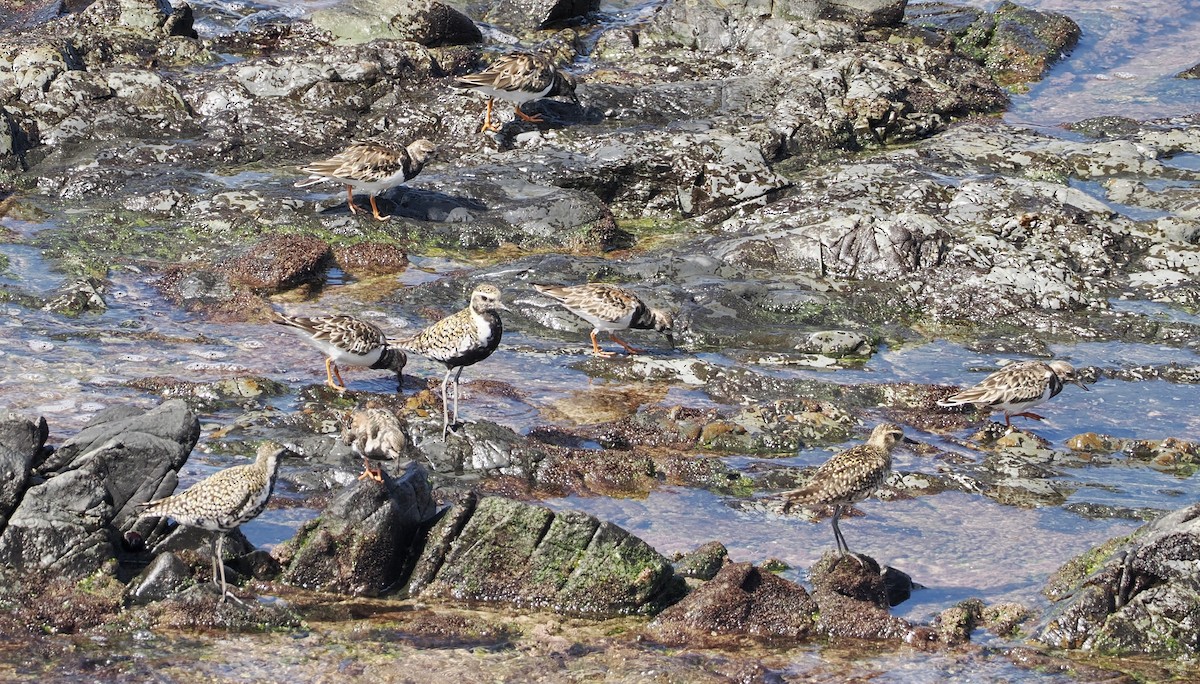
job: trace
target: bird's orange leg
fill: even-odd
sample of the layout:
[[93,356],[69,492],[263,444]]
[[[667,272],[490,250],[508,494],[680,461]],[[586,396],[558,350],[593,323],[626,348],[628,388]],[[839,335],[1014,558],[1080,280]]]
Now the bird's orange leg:
[[361,209],[355,204],[353,194],[353,187],[349,185],[346,186],[347,195],[348,199],[347,200],[348,207],[352,214],[357,214]]
[[380,221],[385,221],[391,218],[391,216],[381,216],[376,203],[376,199],[375,195],[370,195],[370,202],[373,212],[374,218]]
[[601,350],[598,344],[597,337],[597,330],[593,330],[591,333],[591,340],[593,347],[593,352],[595,356],[606,358],[613,356],[613,353]]
[[1044,416],[1035,413],[1029,412],[1020,412],[1022,413],[1013,414],[1014,417],[1024,417],[1032,419],[1041,421],[1045,420]]
[[364,472],[356,479],[360,480],[369,479],[382,483],[383,482],[382,471],[380,468],[372,468],[368,460],[364,458]]
[[[340,372],[335,364],[333,364],[332,359],[326,358],[327,382],[328,386],[340,392],[346,389],[341,377]],[[333,381],[336,374],[337,382]]]
[[536,123],[541,123],[545,121],[542,116],[538,114],[530,115],[525,114],[521,109],[520,105],[515,105],[514,112],[518,117],[527,122]]
[[489,97],[487,103],[484,122],[480,130],[480,133],[491,131],[498,132],[501,128],[494,125],[491,120],[494,104],[494,99]]
[[644,350],[633,347],[617,337],[614,333],[610,332],[609,335],[612,340],[623,346],[630,355],[644,352]]

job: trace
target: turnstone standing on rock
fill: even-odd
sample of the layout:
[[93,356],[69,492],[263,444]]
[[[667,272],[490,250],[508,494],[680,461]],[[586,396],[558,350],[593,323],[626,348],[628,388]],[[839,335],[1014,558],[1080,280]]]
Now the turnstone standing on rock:
[[396,347],[444,364],[447,368],[441,387],[443,406],[443,440],[449,428],[447,384],[453,371],[454,375],[454,398],[453,423],[458,424],[459,378],[464,367],[475,364],[491,355],[499,344],[503,331],[502,322],[497,310],[509,310],[500,300],[501,292],[494,286],[486,284],[476,287],[472,293],[468,307],[440,320],[412,336],[390,342]]
[[379,408],[366,408],[353,411],[342,433],[342,441],[364,460],[364,472],[359,476],[359,480],[370,478],[378,482],[383,482],[382,469],[371,465],[371,461],[400,460],[408,444],[408,439],[398,418],[390,411]]
[[264,509],[275,485],[280,459],[288,450],[272,442],[264,442],[258,449],[255,463],[236,466],[218,472],[196,483],[181,493],[143,504],[137,518],[156,517],[168,517],[183,525],[202,528],[216,532],[211,542],[213,581],[220,580],[223,602],[228,594],[222,554],[227,534],[246,522],[258,516]]
[[276,312],[272,322],[285,326],[299,334],[302,339],[326,355],[327,385],[339,392],[347,389],[341,377],[337,364],[367,367],[374,369],[390,369],[396,373],[398,390],[402,383],[402,371],[407,361],[407,356],[403,351],[391,347],[385,334],[378,326],[351,316],[341,315],[314,317],[290,316]]
[[615,331],[633,329],[652,329],[666,334],[668,341],[672,340],[671,331],[673,320],[670,314],[647,306],[637,295],[628,290],[615,285],[600,283],[591,283],[571,286],[559,286],[540,284],[532,285],[540,292],[558,301],[566,308],[592,325],[591,339],[594,355],[608,357],[613,353],[600,350],[596,337],[599,332],[607,332],[610,338],[632,354],[643,351],[629,345],[615,335]]
[[1059,394],[1067,383],[1076,384],[1085,390],[1089,389],[1077,375],[1072,365],[1060,360],[1045,362],[1036,360],[1012,363],[991,374],[978,384],[939,402],[939,405],[948,407],[969,404],[1005,412],[1005,425],[1011,426],[1010,417],[1021,416],[1042,421],[1044,416],[1026,411]]
[[539,115],[526,115],[521,108],[522,104],[546,97],[565,96],[578,103],[578,99],[575,93],[576,80],[573,75],[556,67],[552,61],[545,56],[529,53],[515,52],[501,57],[483,71],[461,77],[455,82],[457,87],[471,89],[488,97],[485,119],[480,132],[497,131],[501,128],[494,125],[491,119],[495,97],[515,103],[515,114],[523,120],[535,123],[544,121]]
[[341,182],[346,186],[348,207],[353,214],[363,210],[355,204],[353,194],[355,189],[368,193],[373,214],[377,220],[384,221],[391,217],[380,215],[376,202],[376,195],[415,177],[438,148],[428,139],[418,139],[403,149],[397,150],[378,144],[366,142],[357,142],[330,158],[299,168],[302,172],[310,174],[310,178],[296,183],[295,187],[301,188],[327,181]]
[[839,553],[844,556],[851,553],[837,523],[844,508],[865,499],[876,491],[889,475],[892,466],[891,452],[896,443],[903,438],[903,430],[897,425],[885,423],[875,427],[866,443],[852,447],[836,454],[818,468],[804,487],[783,493],[783,511],[787,512],[793,505],[834,505],[832,524]]

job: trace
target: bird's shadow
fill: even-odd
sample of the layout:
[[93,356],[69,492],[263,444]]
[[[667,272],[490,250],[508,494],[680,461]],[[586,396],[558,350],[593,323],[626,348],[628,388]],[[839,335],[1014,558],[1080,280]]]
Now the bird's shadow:
[[[454,222],[473,212],[484,212],[489,210],[489,206],[478,199],[453,195],[441,191],[403,186],[398,186],[377,195],[376,200],[382,213],[390,217],[422,221],[441,222]],[[322,210],[321,215],[351,214],[348,203],[342,203]],[[355,200],[360,207],[366,204],[360,198],[364,196],[356,193]],[[375,221],[368,210],[363,216],[368,220]]]

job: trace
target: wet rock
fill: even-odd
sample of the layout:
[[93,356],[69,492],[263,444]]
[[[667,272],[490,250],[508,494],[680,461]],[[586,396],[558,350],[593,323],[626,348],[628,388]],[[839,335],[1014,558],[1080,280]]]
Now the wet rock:
[[341,246],[334,249],[334,260],[341,269],[352,274],[368,276],[394,274],[402,271],[410,264],[406,252],[396,245],[382,242],[366,242],[350,246]]
[[86,311],[101,312],[108,308],[103,296],[106,288],[102,282],[94,278],[90,278],[69,285],[64,291],[49,301],[42,309],[69,316],[76,316]]
[[1200,64],[1198,64],[1177,74],[1175,77],[1182,79],[1200,79]]
[[870,339],[862,333],[849,331],[834,330],[832,331],[822,331],[809,334],[806,339],[794,347],[798,351],[821,354],[834,357],[855,356],[870,356],[873,352],[873,346]]
[[219,586],[210,583],[195,585],[152,604],[146,610],[154,624],[163,627],[182,629],[208,629],[219,628],[235,632],[259,632],[284,629],[293,629],[301,625],[301,616],[285,601],[220,601],[221,591]]
[[673,575],[669,562],[645,543],[616,526],[578,512],[559,512],[498,497],[470,498],[451,507],[432,530],[409,584],[409,595],[426,599],[439,597],[536,607],[567,613],[595,616],[655,612],[680,592],[680,580]]
[[600,0],[489,0],[482,15],[483,21],[510,31],[519,35],[535,30],[542,30],[566,24],[600,8]]
[[212,382],[194,382],[171,377],[148,377],[130,381],[128,386],[155,393],[165,398],[181,398],[195,411],[212,411],[225,408],[263,405],[269,398],[283,396],[293,390],[287,385],[265,377],[246,376],[226,378]]
[[714,635],[749,635],[763,637],[779,637],[796,640],[809,638],[815,629],[814,616],[817,608],[803,587],[748,563],[728,563],[713,578],[692,591],[678,603],[667,608],[647,626],[647,631],[654,639],[670,644],[693,644],[706,642]]
[[265,240],[251,247],[245,254],[227,260],[218,267],[226,275],[233,286],[245,287],[255,291],[277,292],[322,279],[323,271],[331,256],[331,250],[327,243],[315,237],[296,235],[280,235]]
[[134,603],[144,604],[164,599],[178,591],[192,579],[192,569],[173,553],[167,552],[158,554],[142,572],[129,583],[127,591],[128,600]]
[[421,526],[435,514],[436,509],[424,467],[413,463],[397,479],[386,476],[383,484],[359,480],[336,496],[318,519],[306,523],[288,543],[276,550],[275,555],[284,568],[282,579],[286,583],[311,589],[365,596],[379,595],[404,578],[404,573],[411,562],[410,549]]
[[716,541],[704,544],[692,552],[680,556],[673,564],[675,574],[681,577],[702,580],[712,580],[728,560],[728,551],[724,545]]
[[872,558],[859,554],[844,557],[828,552],[812,569],[810,574],[814,588],[812,598],[819,610],[819,619],[816,628],[827,636],[882,639],[898,639],[917,645],[930,641],[930,635],[900,618],[890,615],[888,590],[878,563]]
[[1054,62],[1073,48],[1081,34],[1079,26],[1064,15],[1025,8],[1005,0],[992,14],[945,3],[920,3],[906,8],[905,19],[909,24],[945,31],[956,37],[956,46],[958,50],[983,64],[1001,85],[1009,86],[1038,80]]
[[1092,551],[1073,565],[1084,570],[1082,578],[1065,589],[1055,590],[1055,605],[1039,627],[1037,641],[1057,648],[1076,649],[1118,657],[1137,654],[1165,658],[1195,659],[1200,653],[1200,626],[1186,616],[1200,615],[1200,580],[1195,561],[1200,553],[1200,505],[1194,505],[1168,514],[1140,528],[1126,540],[1117,540]]
[[482,35],[471,19],[451,6],[432,0],[401,1],[393,0],[348,0],[331,7],[313,12],[311,19],[315,27],[328,31],[339,43],[352,44],[366,43],[378,39],[415,42],[428,47],[477,43],[482,40]]

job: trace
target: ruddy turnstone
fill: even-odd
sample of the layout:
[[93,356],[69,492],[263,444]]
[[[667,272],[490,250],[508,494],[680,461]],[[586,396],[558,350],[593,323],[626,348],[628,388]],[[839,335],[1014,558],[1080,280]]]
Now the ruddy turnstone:
[[1042,421],[1044,416],[1026,411],[1059,394],[1067,383],[1075,384],[1087,391],[1088,387],[1078,378],[1072,364],[1059,360],[1045,362],[1036,360],[1012,363],[993,373],[976,385],[939,402],[939,405],[948,407],[969,404],[1005,412],[1005,425],[1011,426],[1010,417],[1021,416]]
[[525,121],[537,123],[544,121],[540,115],[526,115],[521,108],[522,104],[546,97],[561,96],[569,97],[578,105],[578,99],[575,93],[576,80],[573,75],[556,67],[552,61],[544,56],[530,53],[514,52],[499,58],[483,71],[461,77],[455,82],[457,87],[471,89],[488,97],[485,119],[480,132],[501,130],[491,120],[495,97],[515,103],[515,114]]
[[637,295],[628,290],[615,285],[600,283],[592,283],[570,286],[559,286],[540,284],[532,285],[540,292],[558,301],[566,308],[592,325],[591,339],[594,355],[607,357],[613,354],[601,350],[596,339],[598,333],[602,331],[632,354],[644,351],[633,347],[616,336],[615,331],[633,329],[652,329],[666,334],[668,341],[672,340],[671,329],[674,322],[670,314],[647,306]]
[[299,334],[301,338],[326,355],[327,385],[336,390],[344,391],[346,387],[341,377],[337,364],[367,367],[374,369],[390,369],[396,373],[398,390],[402,383],[402,371],[407,361],[407,356],[403,351],[391,347],[385,334],[378,326],[351,316],[341,315],[314,317],[289,316],[276,312],[272,322],[285,326]]
[[464,367],[475,364],[491,355],[499,344],[503,331],[502,322],[497,310],[509,310],[500,300],[501,292],[494,286],[486,284],[476,287],[472,293],[469,306],[440,320],[412,336],[390,341],[393,346],[444,364],[447,368],[441,387],[443,406],[443,440],[449,429],[447,384],[453,371],[454,397],[453,422],[458,423],[459,378]]
[[378,482],[383,482],[382,469],[371,465],[371,461],[392,460],[400,460],[408,444],[408,439],[398,418],[390,411],[379,408],[356,409],[352,412],[342,434],[342,441],[364,460],[364,472],[359,476],[359,480],[370,478]]
[[226,535],[244,523],[258,516],[264,509],[273,491],[277,477],[280,459],[289,450],[277,444],[266,442],[259,446],[255,462],[251,464],[236,466],[218,472],[196,483],[181,493],[143,504],[137,518],[156,517],[168,517],[183,525],[200,528],[216,532],[211,542],[213,581],[220,581],[223,602],[228,594],[223,558],[223,551]]
[[849,554],[849,548],[839,528],[838,521],[844,508],[865,499],[876,491],[889,475],[892,466],[891,452],[896,443],[903,438],[903,430],[897,425],[885,423],[875,427],[866,443],[852,447],[836,454],[818,468],[804,487],[783,493],[783,511],[787,512],[793,505],[834,505],[832,524],[838,551],[843,556]]
[[296,183],[295,187],[301,188],[327,181],[341,182],[346,186],[348,207],[353,214],[362,211],[354,202],[353,193],[355,189],[369,193],[372,212],[376,220],[385,221],[391,216],[381,216],[376,203],[376,195],[415,177],[438,148],[428,139],[418,139],[403,149],[397,150],[378,144],[366,142],[357,142],[330,158],[299,168],[302,172],[311,174],[309,178]]

